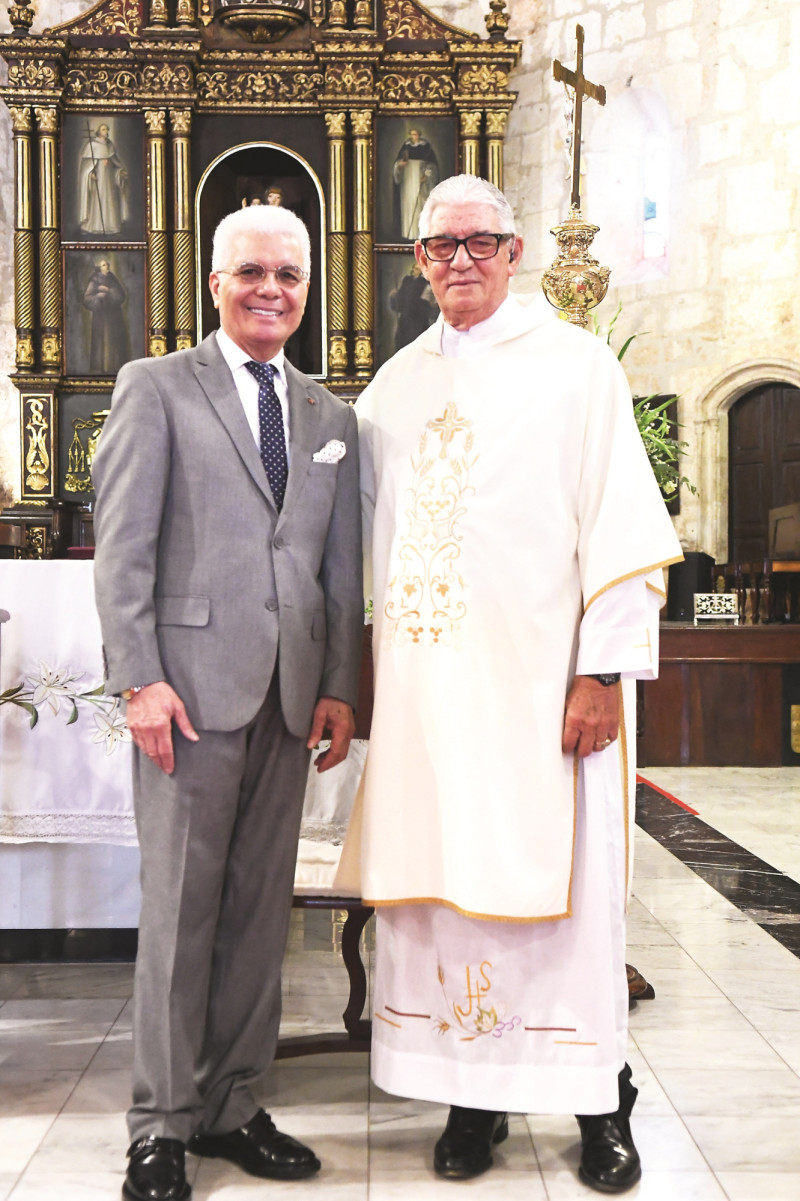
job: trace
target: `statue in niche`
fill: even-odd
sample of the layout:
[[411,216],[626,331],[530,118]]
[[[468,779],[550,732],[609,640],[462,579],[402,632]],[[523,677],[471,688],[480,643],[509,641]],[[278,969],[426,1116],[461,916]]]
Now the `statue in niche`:
[[129,216],[128,193],[128,171],[120,159],[110,133],[109,124],[101,121],[93,131],[86,121],[86,137],[81,148],[78,173],[79,199],[79,222],[82,233],[92,236],[118,235]]
[[438,183],[439,169],[436,154],[430,142],[422,136],[419,129],[412,127],[397,154],[392,169],[395,199],[395,230],[403,240],[414,241],[417,235],[419,215],[431,190]]
[[265,187],[259,185],[255,188],[248,188],[241,200],[241,207],[244,208],[253,205],[261,205],[284,206],[284,195],[283,190],[278,184],[270,184]]
[[111,269],[111,264],[107,258],[103,257],[98,259],[84,289],[82,303],[91,313],[90,371],[102,374],[115,374],[123,364],[130,359],[130,340],[124,308],[127,297],[124,287]]

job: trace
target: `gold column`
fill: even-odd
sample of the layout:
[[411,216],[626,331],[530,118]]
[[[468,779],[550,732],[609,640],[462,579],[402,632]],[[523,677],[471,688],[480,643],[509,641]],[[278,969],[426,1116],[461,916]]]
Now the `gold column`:
[[176,22],[177,26],[194,26],[196,18],[195,4],[195,0],[177,0],[176,17]]
[[31,108],[27,106],[21,107],[10,106],[13,128],[15,179],[14,275],[15,281],[16,367],[21,371],[31,371],[35,365],[33,334],[35,325],[34,290],[34,253],[32,175],[32,136],[33,128]]
[[372,0],[356,0],[354,22],[354,27],[372,29],[373,27],[373,5]]
[[370,376],[373,364],[373,278],[374,272],[373,239],[371,225],[372,199],[372,139],[373,113],[369,108],[350,112],[354,138],[354,208],[353,265],[353,320],[355,335],[354,358],[357,376]]
[[41,344],[41,369],[47,372],[59,372],[61,368],[62,285],[58,198],[58,110],[54,107],[36,107],[35,111],[39,137],[39,201],[40,211],[39,234],[39,320]]
[[150,26],[163,27],[168,26],[168,13],[166,0],[150,0]]
[[347,239],[345,216],[345,146],[346,112],[331,112],[325,114],[329,149],[329,192],[327,245],[328,243],[328,365],[331,376],[345,376],[347,369],[348,286]]
[[460,111],[461,159],[461,169],[463,173],[475,175],[480,174],[480,136],[482,117],[482,112],[475,110]]
[[149,310],[148,353],[151,357],[167,354],[168,302],[168,253],[166,219],[166,111],[162,109],[145,110],[145,120],[147,128],[147,194],[148,206],[147,259]]
[[508,115],[505,111],[487,111],[486,116],[487,146],[487,178],[502,191],[503,187],[503,147]]
[[190,153],[191,109],[171,110],[174,203],[173,238],[173,302],[176,349],[186,349],[194,345],[195,297],[195,272],[192,221],[192,207],[190,197]]

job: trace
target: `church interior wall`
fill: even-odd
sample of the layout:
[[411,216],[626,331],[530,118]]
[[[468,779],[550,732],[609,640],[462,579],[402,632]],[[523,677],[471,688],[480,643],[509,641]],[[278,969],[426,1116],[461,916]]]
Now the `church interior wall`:
[[[603,328],[620,305],[619,340],[638,334],[624,362],[635,394],[674,392],[680,396],[681,435],[689,444],[684,470],[699,489],[695,497],[684,488],[677,528],[686,549],[701,549],[722,560],[726,553],[726,412],[748,370],[768,370],[770,362],[800,371],[800,316],[793,298],[799,265],[797,226],[800,222],[800,113],[790,100],[800,61],[800,7],[792,0],[510,0],[511,36],[522,41],[521,59],[509,82],[519,98],[510,116],[506,141],[505,186],[526,240],[526,254],[514,290],[538,290],[541,274],[556,255],[550,228],[567,215],[569,202],[563,90],[552,78],[552,58],[574,65],[576,22],[586,29],[585,70],[588,78],[607,87],[607,107],[584,103],[584,216],[601,226],[593,251],[612,271],[608,295],[597,314]],[[0,369],[13,369],[13,172],[9,113],[0,107]],[[644,194],[634,195],[645,136],[654,133],[661,138],[668,182],[656,205],[666,222],[666,254],[647,260],[620,213],[643,212]],[[9,378],[0,378],[0,476],[19,492],[19,400]],[[482,33],[487,0],[430,0],[429,9],[451,22]],[[38,0],[34,31],[56,24],[89,7],[87,0]],[[0,32],[9,29],[6,11],[0,12]],[[732,391],[719,399],[727,379]]]

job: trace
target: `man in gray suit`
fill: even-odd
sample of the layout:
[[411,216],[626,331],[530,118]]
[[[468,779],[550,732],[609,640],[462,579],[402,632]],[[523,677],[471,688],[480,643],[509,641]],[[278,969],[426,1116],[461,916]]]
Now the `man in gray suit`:
[[297,843],[310,751],[327,732],[332,746],[317,758],[318,771],[328,770],[344,759],[353,732],[363,618],[356,421],[352,409],[284,360],[283,345],[300,323],[308,290],[310,247],[305,225],[285,208],[257,206],[235,212],[222,221],[215,234],[210,285],[222,326],[197,348],[123,366],[93,466],[96,494],[96,589],[107,661],[107,689],[128,699],[127,720],[134,742],[134,800],[142,863],[142,904],[135,983],[133,1103],[127,1119],[132,1142],[123,1194],[130,1201],[185,1201],[192,1193],[185,1174],[185,1150],[230,1159],[251,1174],[280,1179],[307,1178],[321,1166],[311,1150],[278,1131],[255,1099],[254,1087],[273,1059],[280,1017],[280,971],[290,916]]

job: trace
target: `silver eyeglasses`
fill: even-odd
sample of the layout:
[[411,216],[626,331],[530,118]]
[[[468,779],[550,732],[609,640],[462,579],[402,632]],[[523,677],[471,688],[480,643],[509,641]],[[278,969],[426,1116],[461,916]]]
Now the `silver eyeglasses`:
[[275,268],[269,268],[260,263],[246,262],[229,269],[217,269],[215,274],[229,274],[246,284],[255,285],[263,281],[269,274],[273,274],[277,283],[284,288],[292,289],[307,281],[310,277],[310,273],[295,265],[287,265]]
[[443,236],[433,236],[420,239],[425,255],[429,260],[440,262],[452,261],[457,253],[459,246],[464,246],[468,255],[474,260],[485,260],[495,257],[498,253],[500,244],[515,237],[513,233],[487,233],[481,232],[462,238]]

